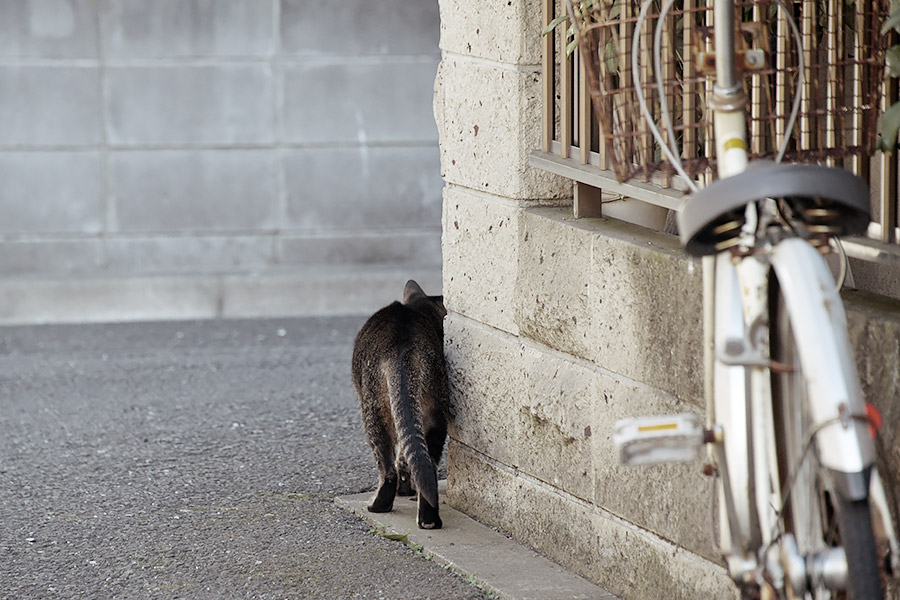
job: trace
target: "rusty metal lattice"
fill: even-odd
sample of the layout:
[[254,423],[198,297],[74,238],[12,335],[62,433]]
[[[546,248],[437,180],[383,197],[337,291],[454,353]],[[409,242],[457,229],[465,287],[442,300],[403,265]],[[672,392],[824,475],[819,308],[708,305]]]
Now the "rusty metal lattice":
[[[806,78],[799,117],[786,156],[788,160],[831,163],[866,159],[874,150],[883,79],[883,54],[886,44],[878,29],[889,9],[889,0],[786,0],[802,36]],[[640,0],[591,0],[574,4],[588,9],[575,13],[580,25],[579,57],[585,84],[600,124],[596,146],[603,168],[612,168],[620,181],[661,175],[664,182],[673,174],[638,107],[635,85],[637,79],[631,68],[632,38],[641,4]],[[675,2],[665,21],[661,39],[663,88],[686,171],[693,177],[708,176],[716,158],[706,100],[711,93],[712,78],[707,75],[714,62],[711,1],[681,0]],[[787,19],[774,0],[736,1],[736,12],[741,18],[735,38],[749,98],[748,131],[752,158],[773,157],[783,138],[797,84],[798,57]],[[658,0],[650,10],[640,38],[640,82],[656,123],[662,123],[659,97],[653,76],[652,44],[661,4]],[[568,153],[566,139],[582,138],[582,151],[591,132],[588,117],[582,114],[575,132],[571,110],[563,101],[559,122],[564,155]],[[560,64],[560,86],[567,89],[576,75],[569,64]]]

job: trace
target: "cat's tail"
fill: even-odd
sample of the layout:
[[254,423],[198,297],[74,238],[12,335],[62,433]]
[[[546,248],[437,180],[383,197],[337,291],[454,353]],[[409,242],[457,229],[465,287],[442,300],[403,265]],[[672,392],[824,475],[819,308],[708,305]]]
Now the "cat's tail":
[[433,507],[438,507],[437,472],[429,453],[423,429],[421,409],[418,399],[410,395],[408,375],[405,353],[401,351],[394,360],[385,361],[382,366],[386,379],[391,411],[397,434],[397,440],[401,453],[406,459],[413,484],[420,495]]

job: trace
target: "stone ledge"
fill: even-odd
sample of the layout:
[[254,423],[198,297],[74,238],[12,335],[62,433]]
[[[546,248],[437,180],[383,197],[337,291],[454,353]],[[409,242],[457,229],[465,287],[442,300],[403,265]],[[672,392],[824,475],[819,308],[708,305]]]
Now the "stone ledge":
[[[448,500],[451,505],[489,526],[497,527],[577,573],[625,598],[645,600],[649,598],[669,598],[675,600],[695,600],[699,598],[737,598],[738,594],[724,568],[697,555],[662,540],[650,532],[635,526],[602,509],[594,507],[511,468],[505,466],[457,442],[451,442],[448,450],[450,462]],[[482,494],[483,486],[489,486],[491,493]],[[498,510],[496,502],[502,502],[502,510]]]
[[446,482],[440,481],[439,486],[441,514],[445,526],[440,530],[419,530],[416,525],[415,503],[406,498],[398,498],[391,513],[370,513],[364,508],[372,497],[371,493],[335,498],[336,504],[352,511],[377,527],[383,527],[385,533],[394,533],[406,536],[407,544],[419,548],[423,554],[469,579],[477,582],[495,598],[506,600],[618,600],[612,593],[565,570],[539,554],[488,528],[446,505]]

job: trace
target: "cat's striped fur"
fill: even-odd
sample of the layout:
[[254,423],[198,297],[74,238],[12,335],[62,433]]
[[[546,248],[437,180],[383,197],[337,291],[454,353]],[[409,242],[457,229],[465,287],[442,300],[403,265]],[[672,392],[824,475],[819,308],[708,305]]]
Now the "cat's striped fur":
[[446,365],[443,353],[443,318],[446,314],[441,296],[427,296],[416,282],[410,280],[405,286],[403,303],[395,302],[375,313],[362,327],[355,341],[352,367],[354,384],[360,403],[364,428],[379,470],[379,488],[368,510],[372,512],[390,512],[396,494],[407,495],[418,492],[418,527],[428,529],[442,527],[438,509],[437,466],[442,453],[447,431],[445,412],[448,396]]

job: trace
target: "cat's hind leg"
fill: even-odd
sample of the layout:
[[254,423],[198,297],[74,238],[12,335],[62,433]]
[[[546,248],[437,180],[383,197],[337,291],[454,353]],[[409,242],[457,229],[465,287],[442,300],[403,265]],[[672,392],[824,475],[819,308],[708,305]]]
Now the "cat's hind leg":
[[[431,461],[431,469],[435,483],[435,490],[437,486],[437,467],[440,461],[446,436],[446,429],[439,424],[435,426],[429,426],[425,433],[426,443]],[[426,529],[438,529],[442,527],[442,521],[439,515],[439,509],[437,505],[432,505],[420,495],[418,499],[418,508],[417,523],[419,528]]]
[[[426,442],[432,462],[433,475],[436,485],[437,479],[437,467],[440,461],[446,437],[446,429],[442,422],[435,426],[429,427],[425,434]],[[438,506],[433,506],[420,495],[418,499],[418,510],[417,523],[419,528],[426,529],[438,529],[442,527],[442,521],[439,515],[439,511]]]
[[420,494],[418,495],[417,516],[417,524],[420,529],[440,529],[442,526],[442,521],[439,515],[439,511],[437,506],[433,506]]
[[391,511],[397,490],[398,482],[398,473],[395,467],[395,453],[393,443],[387,439],[379,439],[379,441],[371,443],[379,474],[379,487],[371,504],[366,507],[369,512],[379,513]]

